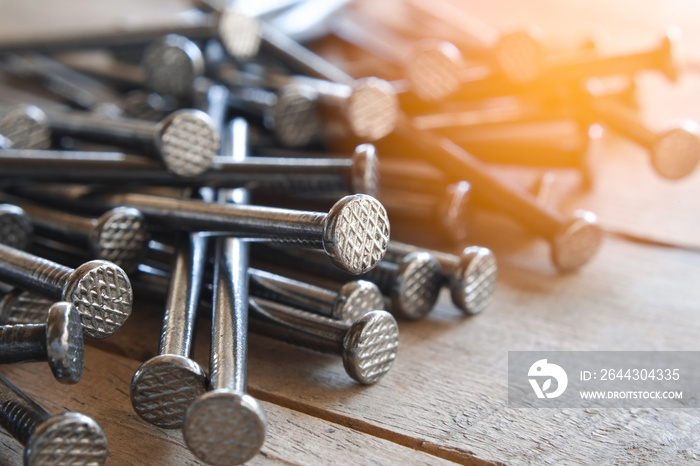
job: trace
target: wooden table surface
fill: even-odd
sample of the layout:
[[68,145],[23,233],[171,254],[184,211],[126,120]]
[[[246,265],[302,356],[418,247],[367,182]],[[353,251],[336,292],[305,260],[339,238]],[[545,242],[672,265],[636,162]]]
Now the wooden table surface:
[[[594,156],[596,185],[590,194],[575,191],[575,176],[562,172],[557,179],[557,197],[551,201],[566,212],[582,206],[598,212],[609,232],[596,259],[576,273],[558,276],[548,261],[548,246],[507,221],[485,212],[474,216],[472,241],[493,248],[501,268],[495,300],[483,314],[465,319],[443,295],[434,315],[422,322],[400,322],[401,342],[398,357],[392,371],[374,387],[360,387],[347,378],[339,358],[296,348],[254,335],[250,337],[249,390],[265,407],[269,425],[266,444],[251,464],[639,464],[690,464],[700,462],[700,410],[691,409],[514,409],[507,406],[507,356],[509,350],[700,350],[700,172],[676,184],[660,180],[652,173],[643,150],[610,134]],[[0,372],[53,413],[77,410],[95,418],[105,430],[110,443],[109,465],[200,465],[184,445],[180,431],[161,430],[142,422],[129,406],[129,382],[137,367],[157,352],[161,317],[159,309],[139,304],[121,332],[109,339],[88,344],[84,379],[73,387],[55,383],[45,363],[2,366]],[[689,2],[648,1],[641,9],[635,1],[593,2],[535,0],[526,3],[499,1],[472,7],[486,19],[502,27],[512,23],[537,23],[551,33],[575,35],[602,28],[618,40],[607,40],[609,48],[653,42],[670,20],[685,25],[689,59],[700,55],[700,31],[695,29],[700,7]],[[640,78],[640,94],[646,121],[659,127],[670,118],[688,117],[700,119],[700,79],[690,73],[674,87],[651,75]],[[0,431],[0,465],[22,464],[22,445]],[[201,320],[196,345],[196,360],[208,367],[208,320]],[[555,19],[559,13],[578,18],[576,26],[565,30]],[[4,22],[17,13],[4,4]]]

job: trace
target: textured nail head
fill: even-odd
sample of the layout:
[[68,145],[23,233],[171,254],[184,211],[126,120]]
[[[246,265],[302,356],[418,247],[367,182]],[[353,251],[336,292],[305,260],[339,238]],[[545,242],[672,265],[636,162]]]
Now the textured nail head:
[[452,300],[455,305],[466,314],[476,314],[482,312],[492,301],[497,279],[497,265],[495,257],[491,251],[487,248],[476,246],[471,246],[464,249],[460,256],[460,261],[454,270],[444,272],[449,272],[450,276],[449,286]]
[[378,162],[374,145],[370,144],[361,144],[355,148],[352,158],[352,171],[351,188],[354,193],[362,193],[376,197],[378,193],[378,189],[379,183],[378,179],[379,175]]
[[66,413],[51,417],[39,425],[28,440],[25,451],[25,466],[55,466],[104,465],[108,452],[108,444],[106,436],[100,426],[91,418],[85,415],[77,413]]
[[396,357],[399,341],[398,325],[392,315],[384,311],[379,310],[367,313],[354,323],[344,338],[342,358],[346,371],[353,379],[362,384],[373,384],[382,378],[390,369]]
[[33,105],[21,105],[14,108],[4,115],[0,122],[0,133],[12,142],[13,148],[18,149],[48,149],[51,144],[51,134],[48,124],[48,119],[45,113],[39,108]]
[[28,291],[16,288],[5,295],[0,303],[0,325],[17,324],[25,324],[42,323],[46,322],[47,311],[54,302],[44,297]]
[[551,251],[553,264],[562,272],[575,270],[589,261],[597,251],[602,242],[603,231],[599,225],[595,214],[587,211],[577,211],[574,215],[563,227],[553,241]]
[[175,34],[169,34],[155,41],[146,49],[141,63],[146,75],[146,82],[150,88],[160,94],[181,96],[189,94],[192,89],[192,84],[195,78],[202,75],[205,67],[203,54],[196,44],[183,36]]
[[320,122],[318,117],[317,98],[315,92],[309,86],[289,85],[280,89],[275,104],[272,108],[271,118],[275,135],[281,144],[288,147],[298,147],[307,145],[317,138],[320,132]]
[[665,178],[674,180],[682,178],[692,173],[700,160],[700,141],[698,125],[691,121],[684,121],[680,126],[663,133],[653,146],[651,153],[652,164],[657,173]]
[[90,244],[96,257],[109,261],[129,272],[135,271],[143,258],[147,250],[149,235],[144,217],[139,210],[128,207],[118,207],[108,211],[99,218],[95,227],[90,231]]
[[532,82],[539,78],[544,68],[544,58],[540,44],[531,34],[526,31],[521,30],[504,34],[500,38],[493,51],[495,60],[502,73],[505,75],[508,80],[516,84],[524,84]]
[[111,335],[121,328],[131,314],[133,295],[131,284],[127,275],[121,268],[107,261],[96,260],[88,262],[80,266],[71,274],[62,298],[74,304],[80,313],[82,326],[85,334],[93,338],[104,338]]
[[421,251],[407,254],[400,262],[398,272],[391,293],[391,309],[404,318],[414,320],[425,317],[433,308],[438,298],[442,283],[441,269],[437,260],[429,253]]
[[461,52],[450,42],[430,40],[418,42],[412,51],[411,57],[406,66],[406,74],[411,84],[412,91],[420,98],[425,101],[438,101],[445,98],[457,90],[460,84],[460,72],[464,66]]
[[390,231],[388,216],[385,209],[381,203],[373,197],[361,194],[343,197],[331,208],[324,223],[323,240],[323,246],[332,262],[340,268],[352,274],[361,274],[373,268],[385,254],[389,239]]
[[192,109],[182,109],[169,114],[159,125],[159,147],[162,159],[168,170],[180,176],[187,177],[202,174],[210,168],[219,152],[220,136],[215,124],[207,114],[201,111]]
[[368,312],[376,310],[383,310],[385,307],[384,297],[379,289],[374,283],[363,280],[359,280],[346,283],[341,287],[333,304],[332,318],[349,322],[354,322]]
[[29,218],[21,208],[17,206],[9,204],[0,204],[0,241],[4,244],[19,249],[25,249],[29,242],[33,229],[32,224]]
[[353,85],[352,92],[347,102],[346,113],[347,120],[355,136],[363,140],[374,141],[384,137],[393,131],[397,122],[399,113],[399,104],[395,90],[387,81],[374,77],[357,79]]
[[69,384],[77,383],[82,375],[84,364],[84,350],[83,331],[80,321],[80,316],[77,310],[72,304],[65,302],[56,302],[48,310],[46,333],[48,362],[55,377],[59,382]]
[[260,24],[256,18],[246,15],[232,8],[227,8],[223,12],[220,18],[219,25],[219,38],[227,52],[233,57],[240,61],[247,61],[257,54],[261,43]]
[[162,354],[154,357],[143,363],[135,373],[132,379],[130,393],[132,405],[137,414],[146,421],[161,428],[180,428],[183,424],[187,410],[191,404],[206,392],[207,378],[204,369],[197,363],[188,358],[170,354]]
[[264,443],[267,423],[264,412],[258,402],[252,397],[246,394],[242,395],[223,390],[215,390],[207,393],[193,403],[187,412],[183,430],[183,436],[188,447],[197,457],[208,464],[225,466],[244,463],[253,457],[260,449]]

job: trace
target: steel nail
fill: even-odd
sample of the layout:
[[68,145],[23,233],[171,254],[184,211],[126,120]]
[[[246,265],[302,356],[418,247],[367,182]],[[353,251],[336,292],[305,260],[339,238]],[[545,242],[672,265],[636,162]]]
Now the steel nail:
[[188,96],[192,92],[195,79],[204,74],[205,65],[203,53],[197,45],[186,37],[175,34],[169,34],[152,42],[145,50],[141,63],[145,73],[145,84],[151,89],[160,94],[180,96]]
[[105,338],[117,331],[130,315],[132,306],[132,291],[130,282],[125,272],[117,266],[107,261],[91,261],[73,269],[34,255],[0,244],[0,280],[50,298],[71,302],[79,311],[85,335],[95,338]]
[[111,45],[144,44],[169,33],[182,35],[192,39],[201,39],[218,38],[224,45],[229,54],[239,60],[248,60],[256,54],[260,45],[259,26],[256,18],[243,14],[235,8],[227,8],[222,11],[207,14],[196,10],[190,10],[177,16],[175,20],[169,24],[164,22],[152,27],[136,27],[132,24],[124,24],[111,29],[100,31],[73,29],[69,32],[49,38],[27,35],[18,35],[0,40],[0,52],[14,52],[27,50],[42,51],[53,51],[80,48],[84,48],[88,43],[92,49]]
[[46,322],[47,311],[55,301],[51,300],[31,292],[17,288],[13,288],[4,294],[0,302],[0,325],[25,324],[40,324]]
[[298,147],[308,145],[319,137],[321,130],[317,105],[317,94],[311,87],[290,83],[273,92],[255,88],[231,88],[231,94],[228,100],[232,107],[249,112],[262,119],[264,125],[272,130],[277,140],[286,147]]
[[182,426],[186,411],[193,401],[205,393],[207,381],[205,371],[198,363],[191,359],[193,334],[196,320],[202,281],[207,256],[206,252],[207,238],[198,232],[187,235],[183,235],[176,250],[176,254],[168,287],[159,351],[158,355],[143,363],[134,374],[131,384],[131,399],[132,405],[139,416],[148,422],[163,428],[178,428]]
[[[356,278],[373,282],[378,286],[382,293],[390,299],[389,310],[403,318],[413,320],[420,319],[429,313],[437,300],[441,284],[440,268],[438,263],[429,253],[415,253],[407,256],[396,262],[385,260],[379,261],[374,268]],[[352,280],[353,277],[342,271],[335,268],[320,254],[307,252],[297,249],[277,247],[262,247],[255,250],[260,257],[273,264],[281,264],[293,270],[301,266],[315,276],[332,280],[342,283]]]
[[598,249],[601,243],[603,235],[595,214],[585,211],[578,211],[568,218],[545,206],[539,205],[530,193],[505,184],[489,173],[485,165],[468,152],[450,140],[429,131],[416,130],[405,118],[399,126],[397,133],[405,144],[410,145],[413,149],[409,156],[423,159],[429,155],[429,162],[435,165],[451,180],[467,179],[474,189],[474,193],[531,230],[549,241],[551,245],[551,255],[553,263],[562,272],[570,271],[578,268],[590,260]]
[[143,216],[137,209],[126,207],[118,207],[108,210],[97,219],[64,212],[22,199],[0,194],[0,199],[11,199],[26,212],[37,234],[53,240],[79,246],[89,246],[90,252],[93,258],[112,262],[129,273],[134,272],[144,256],[150,235]]
[[587,100],[585,106],[593,118],[621,133],[648,150],[654,170],[662,177],[673,180],[679,179],[690,175],[695,169],[700,161],[700,129],[697,123],[689,120],[682,121],[670,129],[660,132],[653,131],[646,126],[635,112],[621,103],[607,98],[593,98]]
[[391,261],[397,261],[409,254],[421,251],[428,251],[439,263],[444,282],[449,287],[453,304],[467,314],[476,314],[484,310],[492,300],[497,278],[497,265],[493,253],[487,248],[476,246],[469,246],[463,249],[459,256],[441,251],[432,250],[390,240],[386,258]]
[[447,185],[442,194],[421,193],[405,189],[399,189],[382,187],[380,199],[387,210],[394,231],[411,231],[415,234],[438,235],[454,243],[458,243],[466,239],[468,228],[468,213],[470,209],[470,195],[471,189],[468,182],[463,181]]
[[390,369],[396,356],[399,340],[399,333],[396,321],[388,312],[380,310],[368,312],[352,323],[340,321],[298,310],[282,304],[259,298],[250,298],[251,331],[276,339],[322,352],[340,355],[348,375],[360,384],[373,384],[379,381]]
[[67,384],[74,384],[78,382],[82,375],[84,363],[84,353],[83,332],[78,311],[72,304],[65,302],[57,302],[44,309],[44,324],[26,324],[4,325],[0,326],[0,364],[23,362],[47,361],[57,381]]
[[117,93],[100,82],[57,61],[47,56],[34,53],[12,54],[4,60],[2,66],[3,70],[22,79],[27,77],[38,78],[42,83],[45,89],[81,108],[99,112],[109,115],[116,116],[122,115],[121,100]]
[[478,19],[463,8],[449,2],[429,3],[414,0],[407,3],[422,17],[428,16],[437,20],[440,24],[440,31],[443,35],[445,30],[452,30],[452,38],[457,41],[460,49],[464,49],[465,56],[476,57],[483,59],[489,63],[511,82],[518,84],[532,83],[543,73],[545,65],[545,54],[542,46],[536,37],[536,31],[516,30],[503,33],[491,25]]
[[681,60],[679,53],[680,29],[673,27],[667,30],[657,47],[649,50],[629,54],[604,57],[591,57],[582,59],[574,58],[568,63],[553,64],[547,68],[547,73],[559,80],[579,80],[590,77],[598,77],[616,74],[630,75],[645,69],[652,69],[661,71],[668,79],[674,82],[678,80],[681,67]]
[[128,185],[148,185],[194,187],[200,186],[221,187],[231,187],[250,185],[258,190],[278,192],[350,193],[377,194],[377,159],[373,145],[362,145],[357,147],[352,156],[343,158],[320,158],[250,157],[240,162],[227,161],[224,157],[216,156],[208,172],[193,176],[183,177],[164,171],[158,162],[134,155],[117,152],[68,151],[21,149],[0,149],[0,178],[6,184],[23,184],[27,181],[50,181],[54,183],[107,183],[122,182]]
[[7,203],[0,203],[0,241],[4,244],[19,249],[25,249],[29,243],[33,232],[33,226],[31,221],[24,210],[19,206]]
[[104,465],[108,454],[108,441],[102,429],[92,418],[82,414],[70,412],[52,416],[39,405],[23,393],[3,376],[0,376],[0,424],[16,439],[25,446],[24,461],[25,466],[78,465],[92,464]]
[[252,296],[282,303],[303,310],[335,319],[350,322],[357,320],[364,314],[373,310],[383,310],[385,306],[383,295],[374,283],[364,280],[355,280],[345,283],[338,289],[332,290],[255,268],[248,268],[249,275],[250,291]]
[[290,63],[292,68],[321,79],[277,77],[275,86],[284,85],[295,81],[311,86],[319,95],[319,102],[340,108],[353,136],[370,141],[382,138],[393,130],[398,113],[398,101],[395,90],[387,81],[374,77],[355,79],[326,60],[298,43],[268,24],[261,23],[260,28],[263,47]]
[[385,209],[375,198],[361,194],[346,196],[337,201],[328,213],[310,212],[249,205],[207,203],[194,200],[181,200],[142,194],[101,195],[98,200],[112,206],[129,206],[139,209],[147,218],[182,230],[203,231],[231,234],[246,238],[297,244],[324,250],[334,264],[349,273],[358,274],[371,269],[383,256],[389,236],[389,224]]
[[[309,191],[314,192],[324,191],[333,194],[340,192],[347,192],[370,195],[377,198],[380,178],[378,159],[375,146],[371,144],[366,143],[355,146],[351,156],[339,155],[333,155],[328,158],[320,158],[318,152],[272,148],[258,148],[259,156],[251,157],[247,160],[253,162],[269,158],[271,164],[273,160],[285,168],[285,173],[293,173],[293,169],[284,165],[297,163],[301,165],[305,163],[317,165],[319,170],[326,168],[324,176],[314,181],[303,183],[290,180],[286,185],[297,193]],[[340,176],[341,182],[333,181],[336,176]]]
[[[183,427],[183,436],[190,450],[200,459],[214,465],[239,464],[251,459],[261,448],[265,440],[267,421],[261,405],[247,393],[248,272],[248,245],[239,238],[217,238],[215,259],[210,364],[210,391],[193,402],[187,411]],[[230,148],[231,158],[240,160],[246,158],[248,126],[244,119],[236,119],[231,124],[226,140]],[[219,202],[247,203],[249,194],[243,189],[232,190],[220,190],[218,194]]]
[[56,134],[95,139],[99,142],[111,142],[121,145],[137,145],[149,150],[156,150],[161,161],[169,171],[183,177],[199,175],[209,169],[219,150],[219,134],[210,118],[203,112],[191,109],[181,109],[172,113],[158,123],[134,119],[118,118],[96,118],[94,114],[75,112],[60,112],[54,109],[44,111],[38,107],[22,105],[7,113],[0,121],[0,133],[5,134],[13,143],[13,147],[20,149],[44,149],[50,147],[51,136]]
[[431,254],[424,252],[417,252],[406,255],[397,263],[385,260],[381,261],[375,268],[364,274],[362,278],[376,283],[384,295],[389,297],[391,311],[404,319],[415,320],[423,318],[432,310],[438,298],[442,280],[439,264]]

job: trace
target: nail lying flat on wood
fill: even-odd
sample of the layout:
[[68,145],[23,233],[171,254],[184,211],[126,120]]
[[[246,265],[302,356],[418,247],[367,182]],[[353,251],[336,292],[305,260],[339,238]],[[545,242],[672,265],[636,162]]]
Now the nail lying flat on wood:
[[551,257],[555,266],[562,272],[575,270],[590,260],[598,249],[602,240],[602,230],[598,225],[596,216],[592,212],[580,211],[568,219],[557,212],[539,204],[529,193],[507,185],[489,173],[485,165],[469,153],[451,141],[429,131],[416,130],[405,118],[399,126],[397,133],[405,142],[418,149],[424,151],[411,153],[411,157],[425,157],[430,153],[430,161],[451,179],[468,179],[476,193],[503,212],[550,242],[551,246]]
[[492,301],[497,277],[497,266],[494,255],[489,249],[478,246],[469,246],[463,249],[459,256],[439,251],[431,250],[395,241],[390,241],[387,251],[387,259],[395,261],[408,254],[420,251],[428,251],[439,262],[445,284],[449,287],[453,303],[466,314],[477,314],[484,310]]
[[104,431],[92,418],[80,413],[70,412],[52,416],[36,403],[8,381],[4,376],[0,376],[0,425],[25,446],[24,455],[24,464],[28,466],[77,465],[91,464],[104,465],[108,454],[108,443]]
[[258,298],[250,298],[251,330],[257,333],[318,351],[342,356],[344,367],[349,376],[360,384],[374,384],[387,374],[395,360],[399,341],[398,327],[396,321],[388,312],[380,310],[368,312],[352,323],[338,321],[295,309],[279,303]]

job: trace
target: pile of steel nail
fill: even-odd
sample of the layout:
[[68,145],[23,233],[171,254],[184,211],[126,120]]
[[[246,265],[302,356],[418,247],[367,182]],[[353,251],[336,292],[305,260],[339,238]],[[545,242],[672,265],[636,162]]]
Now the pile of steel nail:
[[[634,107],[633,73],[652,68],[676,78],[670,34],[657,49],[623,56],[602,56],[593,47],[551,52],[525,31],[499,35],[444,2],[406,1],[400,22],[370,14],[359,8],[329,11],[347,2],[329,2],[318,16],[319,1],[279,0],[246,12],[201,3],[187,23],[156,28],[46,39],[30,37],[0,45],[0,236],[0,279],[4,296],[0,309],[0,363],[47,360],[58,382],[78,383],[83,368],[83,336],[105,339],[121,328],[132,311],[133,291],[158,297],[165,310],[159,352],[134,373],[130,396],[135,411],[146,421],[163,428],[181,428],[188,447],[202,461],[212,464],[240,464],[255,455],[264,443],[267,420],[260,404],[246,393],[247,331],[340,356],[348,375],[361,384],[375,384],[391,367],[399,344],[396,318],[421,319],[431,311],[443,286],[448,289],[454,305],[466,314],[480,313],[492,300],[497,266],[489,249],[468,245],[459,256],[389,240],[390,231],[408,236],[418,231],[451,244],[464,244],[467,200],[499,211],[550,242],[553,264],[561,271],[575,270],[594,256],[603,235],[592,212],[582,212],[568,218],[539,203],[531,192],[503,182],[491,173],[492,163],[579,168],[587,184],[592,180],[585,156],[590,124],[604,124],[647,148],[657,173],[672,180],[689,174],[698,162],[700,145],[694,124],[686,123],[659,134],[641,124]],[[25,445],[26,464],[102,464],[107,456],[105,434],[92,419],[74,412],[52,417],[0,376],[0,424]],[[191,359],[194,324],[201,313],[211,316],[211,364],[208,372]],[[320,38],[324,49],[355,64],[342,69],[301,45],[292,37]],[[608,76],[622,77],[609,86]]]

